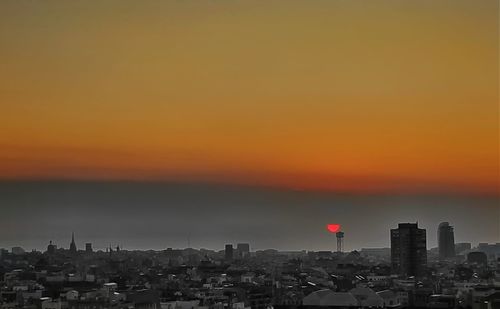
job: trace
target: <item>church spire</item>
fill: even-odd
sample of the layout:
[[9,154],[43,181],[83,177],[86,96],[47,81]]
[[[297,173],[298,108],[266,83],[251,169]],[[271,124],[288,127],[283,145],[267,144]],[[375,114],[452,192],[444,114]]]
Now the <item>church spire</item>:
[[74,232],[72,232],[72,238],[70,246],[70,252],[74,254],[78,253],[77,252],[77,249],[76,244],[74,238]]

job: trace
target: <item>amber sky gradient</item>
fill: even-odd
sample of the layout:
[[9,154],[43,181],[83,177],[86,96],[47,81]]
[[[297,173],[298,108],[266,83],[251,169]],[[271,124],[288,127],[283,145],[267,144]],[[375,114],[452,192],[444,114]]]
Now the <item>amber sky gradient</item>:
[[120,1],[0,1],[0,179],[158,179],[238,183],[293,188],[364,192],[454,192],[498,194],[499,163],[498,64],[498,1],[488,0],[394,1],[320,0],[306,1]]

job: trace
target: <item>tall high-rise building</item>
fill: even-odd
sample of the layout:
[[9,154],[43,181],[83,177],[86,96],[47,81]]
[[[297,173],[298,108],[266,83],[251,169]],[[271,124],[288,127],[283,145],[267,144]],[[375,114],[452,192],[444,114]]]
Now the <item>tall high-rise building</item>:
[[439,259],[443,260],[455,257],[454,229],[448,222],[443,222],[439,224],[437,233],[438,239]]
[[76,244],[74,238],[74,233],[72,233],[72,242],[71,240],[69,251],[72,253],[77,253],[77,249]]
[[85,250],[88,254],[89,253],[93,252],[92,245],[91,243],[86,243],[85,246]]
[[397,229],[391,229],[391,260],[392,268],[394,272],[403,276],[420,276],[424,274],[427,263],[426,232],[426,230],[418,228],[418,223],[400,223]]
[[233,258],[233,245],[231,244],[226,244],[225,247],[225,259],[228,260],[232,260]]

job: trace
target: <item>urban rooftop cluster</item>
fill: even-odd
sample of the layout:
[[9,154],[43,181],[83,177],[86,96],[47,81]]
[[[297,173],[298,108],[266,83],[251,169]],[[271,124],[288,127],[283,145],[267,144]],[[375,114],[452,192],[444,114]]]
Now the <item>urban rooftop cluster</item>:
[[88,309],[111,308],[185,309],[305,308],[462,308],[483,309],[500,308],[500,243],[492,244],[481,243],[474,247],[469,243],[455,243],[453,226],[444,221],[438,228],[438,248],[428,249],[426,230],[419,228],[417,223],[402,223],[390,231],[391,248],[364,248],[358,251],[343,252],[341,242],[335,251],[280,251],[272,249],[252,251],[249,243],[226,244],[222,251],[190,248],[153,251],[128,250],[118,247],[94,251],[91,243],[85,244],[84,250],[79,250],[73,235],[68,249],[60,248],[50,241],[45,252],[36,251],[26,252],[20,247],[0,251],[0,309],[20,308],[33,309]]

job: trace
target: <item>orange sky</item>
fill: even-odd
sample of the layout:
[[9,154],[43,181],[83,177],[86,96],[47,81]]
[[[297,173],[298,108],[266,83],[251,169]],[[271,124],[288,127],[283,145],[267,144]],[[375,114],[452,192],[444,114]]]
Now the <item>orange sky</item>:
[[217,181],[311,189],[363,192],[447,192],[498,193],[499,163],[498,64],[498,1],[355,1],[100,1],[40,2],[0,1],[0,179],[157,179]]

